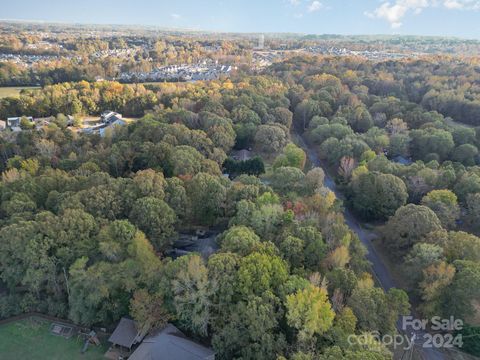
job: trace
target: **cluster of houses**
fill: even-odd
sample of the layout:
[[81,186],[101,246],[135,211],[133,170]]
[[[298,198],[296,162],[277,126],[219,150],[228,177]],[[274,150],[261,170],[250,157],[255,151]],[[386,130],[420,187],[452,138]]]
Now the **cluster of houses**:
[[[0,120],[0,130],[10,129],[11,131],[16,132],[22,131],[22,118],[23,120],[23,124],[29,125],[30,128],[40,129],[41,127],[50,125],[51,117],[38,118],[34,118],[31,116],[23,116],[21,117],[8,117],[6,121]],[[73,116],[67,114],[67,126],[71,126],[74,124],[74,120]]]
[[[23,116],[21,117],[8,117],[6,121],[0,120],[0,130],[10,129],[13,132],[20,132],[26,127],[38,130],[45,126],[49,125],[52,119],[51,117],[39,118],[34,118],[31,116]],[[126,124],[126,122],[120,113],[108,110],[101,114],[99,123],[93,126],[84,128],[79,131],[86,133],[97,133],[104,137],[106,129],[116,126],[122,126]],[[67,115],[67,126],[72,126],[74,123],[74,119],[72,115]]]
[[218,61],[212,62],[203,61],[202,63],[187,65],[189,64],[174,65],[159,67],[149,72],[135,72],[123,73],[119,76],[119,80],[127,82],[162,81],[187,81],[210,80],[216,79],[221,75],[228,75],[235,67],[228,65],[219,65]]
[[272,63],[277,62],[282,60],[286,57],[294,52],[289,50],[266,50],[257,48],[252,52],[253,68],[259,70],[267,67],[271,65]]
[[125,49],[113,49],[103,50],[95,52],[90,55],[91,58],[105,58],[109,57],[122,58],[128,58],[136,54],[138,50],[131,48],[127,48]]
[[305,48],[305,51],[316,54],[328,55],[339,56],[358,56],[363,57],[369,60],[383,60],[402,59],[410,57],[415,57],[418,55],[412,52],[408,53],[397,53],[385,51],[371,50],[351,50],[351,49],[326,45],[321,45],[319,46],[313,46]]
[[215,354],[212,350],[188,338],[177,328],[172,324],[168,324],[162,328],[153,330],[149,334],[145,336],[139,332],[136,322],[134,320],[123,317],[108,340],[113,345],[104,356],[108,359],[115,360],[127,358],[131,360],[215,360]]
[[0,62],[9,62],[17,64],[17,65],[30,66],[39,62],[48,61],[55,61],[61,58],[57,55],[52,55],[18,54],[5,53],[0,55]]

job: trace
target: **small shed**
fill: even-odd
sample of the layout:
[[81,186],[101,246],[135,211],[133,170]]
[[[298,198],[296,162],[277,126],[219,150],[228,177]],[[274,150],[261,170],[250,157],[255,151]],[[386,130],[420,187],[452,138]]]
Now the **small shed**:
[[114,345],[123,347],[131,350],[132,346],[142,341],[142,339],[138,331],[134,320],[124,317],[122,317],[119,323],[110,337],[108,341]]

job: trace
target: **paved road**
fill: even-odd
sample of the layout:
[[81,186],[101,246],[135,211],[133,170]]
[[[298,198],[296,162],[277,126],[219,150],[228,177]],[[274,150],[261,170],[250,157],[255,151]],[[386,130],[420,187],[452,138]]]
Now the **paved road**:
[[[345,208],[344,213],[345,222],[357,235],[368,251],[367,258],[372,264],[372,271],[380,286],[386,291],[395,286],[395,282],[388,269],[383,262],[372,243],[372,240],[378,236],[373,232],[362,228],[361,224],[352,213],[349,209]],[[323,168],[325,173],[325,178],[324,182],[325,186],[335,193],[338,199],[344,199],[343,194],[338,190],[334,181],[328,173],[327,168],[317,154],[316,151],[308,146],[304,138],[300,134],[295,135],[299,145],[304,149],[310,161],[314,166]],[[421,348],[422,358],[430,360],[442,360],[446,358],[443,353],[432,348]],[[415,343],[422,346],[425,333],[420,331],[415,331],[415,335],[416,339]],[[413,330],[406,330],[410,339],[413,334]],[[402,332],[399,319],[398,328]]]

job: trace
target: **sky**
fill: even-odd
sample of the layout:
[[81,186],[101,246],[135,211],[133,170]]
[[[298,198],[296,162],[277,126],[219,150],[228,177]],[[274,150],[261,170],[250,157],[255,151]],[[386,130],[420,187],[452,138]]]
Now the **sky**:
[[452,36],[480,39],[480,0],[289,0],[119,0],[17,0],[3,2],[0,8],[0,20],[27,20],[69,23],[144,25],[154,25],[159,27],[228,32],[289,32],[311,34],[346,34],[350,35],[385,34]]

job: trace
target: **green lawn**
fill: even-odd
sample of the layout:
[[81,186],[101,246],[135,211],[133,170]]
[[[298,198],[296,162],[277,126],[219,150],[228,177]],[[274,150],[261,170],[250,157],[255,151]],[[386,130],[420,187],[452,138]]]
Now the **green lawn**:
[[90,345],[86,353],[82,355],[80,351],[83,345],[83,340],[77,338],[77,334],[68,339],[50,334],[50,326],[51,322],[40,318],[28,318],[4,325],[0,325],[0,360],[7,360],[27,359],[32,360],[90,360],[103,359],[103,355],[109,347],[106,344],[101,346]]
[[40,87],[35,87],[29,86],[31,87],[0,87],[0,98],[11,97],[18,97],[22,89],[36,89]]

